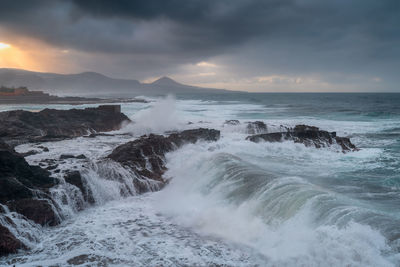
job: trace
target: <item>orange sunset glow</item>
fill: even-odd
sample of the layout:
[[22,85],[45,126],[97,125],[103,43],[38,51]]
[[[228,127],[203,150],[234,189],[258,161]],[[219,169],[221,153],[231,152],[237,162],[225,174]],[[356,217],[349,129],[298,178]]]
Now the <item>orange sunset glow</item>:
[[45,43],[27,38],[15,39],[15,42],[6,42],[0,41],[0,68],[16,68],[42,72],[51,71],[67,72],[74,68],[73,64],[68,60],[69,54],[63,50],[50,46]]
[[40,70],[42,69],[40,65],[41,64],[35,63],[35,61],[29,53],[22,50],[15,46],[6,43],[0,42],[0,67],[13,68],[23,68],[36,70]]
[[0,50],[9,48],[12,47],[8,44],[0,42]]

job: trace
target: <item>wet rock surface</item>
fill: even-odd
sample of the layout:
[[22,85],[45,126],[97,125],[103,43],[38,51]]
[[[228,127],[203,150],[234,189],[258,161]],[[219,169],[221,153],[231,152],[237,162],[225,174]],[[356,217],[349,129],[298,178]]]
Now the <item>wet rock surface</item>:
[[[58,180],[50,176],[50,172],[58,168],[59,161],[72,159],[77,160],[87,160],[86,156],[82,154],[78,155],[62,154],[59,159],[46,159],[44,163],[40,162],[38,166],[30,166],[24,158],[42,152],[50,152],[46,146],[37,146],[38,150],[32,150],[22,154],[17,153],[12,146],[22,143],[33,142],[53,141],[85,135],[102,131],[118,130],[124,121],[131,121],[120,110],[120,105],[109,105],[96,108],[89,108],[82,110],[75,109],[69,110],[54,110],[48,109],[38,112],[31,112],[19,110],[0,113],[0,204],[4,205],[1,210],[2,216],[7,219],[3,207],[20,215],[22,220],[28,220],[43,226],[53,226],[59,224],[61,219],[58,214],[58,208],[50,194],[50,189],[58,184]],[[0,224],[0,256],[15,253],[18,249],[27,248],[13,234],[8,227],[15,227],[5,224]],[[64,175],[66,181],[81,190],[85,200],[89,203],[94,203],[93,197],[90,196],[86,189],[79,171],[70,171]],[[46,167],[46,170],[39,166]]]
[[264,122],[260,121],[255,121],[253,122],[248,122],[247,125],[247,133],[250,134],[256,134],[265,133],[267,130],[267,126]]
[[91,204],[94,204],[95,202],[92,193],[89,188],[87,188],[80,172],[78,171],[68,171],[64,176],[65,182],[66,182],[75,186],[80,190],[82,194],[85,201]]
[[0,226],[0,256],[4,256],[9,254],[16,253],[19,249],[23,249],[26,248],[23,243],[16,238],[9,230],[9,229],[1,225]]
[[[166,181],[162,178],[162,174],[166,171],[165,162],[165,154],[170,151],[174,150],[187,143],[195,143],[200,140],[211,141],[217,141],[220,136],[220,132],[216,130],[201,128],[200,129],[188,130],[166,136],[150,134],[149,136],[144,136],[134,141],[129,142],[118,147],[107,157],[121,164],[130,168],[137,176],[156,181],[162,186]],[[144,184],[137,182],[136,186],[140,193],[148,191],[148,187],[144,186]]]
[[226,120],[224,123],[224,125],[239,125],[240,123],[240,121],[238,120]]
[[128,117],[121,112],[119,105],[105,105],[94,108],[63,110],[45,109],[39,112],[32,112],[20,110],[0,112],[0,136],[7,142],[11,144],[16,144],[35,141],[40,142],[58,140],[86,135],[91,133],[116,130],[120,129],[121,125],[124,121],[130,121]]
[[[52,201],[48,193],[49,189],[57,184],[57,180],[51,177],[49,172],[37,166],[30,166],[26,161],[23,156],[19,154],[12,148],[0,139],[0,203],[7,206],[10,210],[25,216],[25,218],[41,225],[55,225],[59,223],[59,219],[52,207]],[[0,224],[0,255],[5,255],[11,253],[15,253],[17,250],[26,247],[4,226]]]
[[71,154],[62,154],[61,156],[60,154],[59,160],[71,159],[75,158],[76,159],[87,159],[87,157],[85,155],[81,154],[76,156]]
[[[259,134],[267,132],[267,126],[264,122],[260,121],[248,121],[250,122],[245,122],[246,132],[246,133],[251,134]],[[238,120],[226,120],[223,124],[223,126],[239,126],[244,125]]]
[[37,166],[31,166],[25,161],[24,157],[19,154],[12,148],[0,140],[0,203],[4,203],[8,201],[33,197],[33,192],[38,190],[45,192],[51,187],[57,184],[56,179],[50,177],[50,173]]
[[343,152],[354,151],[358,150],[355,145],[351,143],[350,139],[345,137],[337,137],[335,132],[330,132],[321,130],[317,127],[305,125],[297,125],[293,128],[288,128],[287,132],[279,132],[260,134],[249,136],[245,139],[254,142],[266,141],[269,142],[279,142],[287,140],[292,140],[296,143],[301,143],[307,146],[313,146],[317,148],[328,147],[334,144],[338,144],[342,149]]
[[52,226],[59,224],[59,219],[54,211],[52,207],[51,200],[47,199],[19,199],[21,200],[11,201],[7,202],[7,205],[11,211],[14,211],[24,216],[28,219],[34,222],[43,226],[47,225]]

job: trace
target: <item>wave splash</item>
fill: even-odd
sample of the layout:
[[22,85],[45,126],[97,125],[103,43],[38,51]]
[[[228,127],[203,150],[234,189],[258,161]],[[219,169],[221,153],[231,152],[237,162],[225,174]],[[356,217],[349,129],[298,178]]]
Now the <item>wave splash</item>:
[[[191,145],[169,155],[167,176],[173,177],[169,186],[157,194],[157,200],[161,204],[158,211],[171,217],[178,223],[191,228],[202,234],[219,236],[225,239],[251,247],[268,258],[271,264],[317,266],[323,265],[338,266],[394,266],[400,263],[395,242],[391,242],[399,232],[393,231],[399,223],[397,219],[364,207],[354,199],[317,184],[307,177],[288,175],[276,168],[270,170],[242,159],[241,154],[248,158],[253,145],[242,142],[238,145],[241,149],[236,149],[234,143],[223,141],[216,145]],[[315,149],[295,147],[306,153],[315,153]],[[272,144],[276,146],[295,146],[295,144]],[[330,151],[333,157],[338,157],[337,153]],[[243,146],[250,146],[247,150],[243,150]],[[301,175],[301,168],[296,171]]]
[[[105,155],[103,149],[79,170],[85,190],[66,183],[60,175],[60,186],[50,190],[60,215],[67,219],[57,232],[29,223],[3,207],[4,212],[0,214],[1,224],[9,226],[33,250],[30,254],[21,256],[20,262],[26,262],[26,266],[34,262],[40,265],[50,265],[74,259],[78,262],[83,253],[89,258],[93,256],[98,263],[151,265],[198,264],[229,264],[233,266],[256,265],[249,258],[261,254],[257,261],[258,265],[285,266],[400,266],[398,219],[378,206],[374,207],[368,200],[376,195],[376,203],[382,196],[375,192],[382,192],[389,199],[391,192],[381,187],[371,187],[361,178],[354,183],[345,176],[349,172],[362,172],[357,166],[380,167],[377,159],[382,152],[380,148],[367,149],[346,155],[327,149],[319,150],[290,142],[257,144],[245,141],[246,129],[241,126],[222,126],[222,140],[213,144],[201,143],[186,146],[166,156],[169,170],[164,175],[171,180],[169,185],[159,192],[144,196],[128,197],[137,195],[134,181],[141,178],[117,164],[99,159],[98,155]],[[178,102],[170,98],[157,102],[152,108],[136,113],[136,124],[129,125],[125,130],[136,135],[182,128],[182,122],[177,115]],[[82,143],[83,138],[71,142],[77,150],[93,149],[94,143]],[[232,119],[239,108],[230,109],[216,105],[211,113],[219,115],[224,109],[233,114]],[[195,126],[221,127],[223,120],[215,119]],[[67,146],[62,142],[49,149],[63,151]],[[353,127],[364,130],[348,121],[346,131],[353,132]],[[345,122],[332,126],[332,121],[328,120],[317,123],[327,123],[334,130]],[[147,184],[150,192],[158,190],[157,185]],[[194,114],[198,114],[197,105],[190,104]],[[275,120],[276,128],[282,127],[279,120]],[[68,163],[60,167],[66,169],[72,167]],[[198,119],[197,115],[190,118],[194,123]],[[288,126],[299,122],[288,120]],[[82,212],[77,211],[94,206]],[[376,162],[367,165],[363,162]],[[361,141],[369,140],[361,137]]]

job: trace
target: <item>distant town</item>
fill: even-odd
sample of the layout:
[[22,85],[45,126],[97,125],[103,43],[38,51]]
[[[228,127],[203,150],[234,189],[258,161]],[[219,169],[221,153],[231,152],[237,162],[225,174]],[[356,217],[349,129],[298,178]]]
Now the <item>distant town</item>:
[[73,97],[60,97],[51,95],[42,91],[31,91],[26,87],[12,87],[0,86],[0,104],[81,104],[104,103],[133,102],[137,102],[146,103],[147,101],[140,99],[133,98],[131,99],[105,99],[95,98]]
[[17,87],[19,88],[1,86],[0,89],[0,96],[11,97],[29,96],[32,97],[50,97],[50,95],[41,91],[29,91],[27,87]]

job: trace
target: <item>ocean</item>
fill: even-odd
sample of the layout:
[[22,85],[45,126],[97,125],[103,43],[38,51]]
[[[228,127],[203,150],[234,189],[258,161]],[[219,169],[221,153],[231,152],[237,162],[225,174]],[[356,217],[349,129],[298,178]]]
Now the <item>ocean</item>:
[[[77,159],[68,159],[59,165],[60,171],[75,169],[80,171],[94,196],[95,205],[84,204],[86,208],[78,212],[78,206],[85,202],[72,186],[65,183],[60,173],[53,173],[62,182],[50,192],[62,210],[63,223],[55,227],[42,227],[20,220],[17,215],[13,220],[17,234],[32,250],[0,259],[0,265],[33,266],[317,266],[400,266],[400,94],[328,93],[279,94],[275,93],[234,93],[223,94],[169,96],[165,98],[147,98],[151,103],[121,103],[122,111],[135,122],[116,132],[122,135],[75,139],[39,144],[24,144],[16,147],[17,153],[35,150],[40,145],[45,145],[50,150],[26,157],[30,164],[37,165],[50,158],[57,158],[62,154],[85,154],[90,160],[83,163]],[[129,193],[135,191],[130,173],[121,166],[103,159],[117,146],[146,134],[188,129],[201,127],[221,130],[220,141],[192,143],[166,155],[168,185],[160,191],[141,195]],[[361,150],[345,153],[335,146],[320,149],[289,141],[275,143],[247,141],[246,124],[249,120],[266,122],[268,132],[280,131],[281,126],[310,125],[348,137]],[[96,105],[71,106],[67,105],[1,105],[0,110],[21,109],[36,111],[46,108],[70,109]],[[223,124],[227,120],[240,120],[238,125]]]

